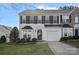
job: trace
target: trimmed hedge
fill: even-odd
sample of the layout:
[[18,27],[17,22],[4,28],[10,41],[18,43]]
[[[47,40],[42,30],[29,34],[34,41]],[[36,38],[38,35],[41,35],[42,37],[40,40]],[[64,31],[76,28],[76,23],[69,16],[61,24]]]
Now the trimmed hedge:
[[37,42],[37,38],[32,38],[32,42]]
[[79,37],[74,36],[70,36],[68,37],[61,37],[60,41],[64,41],[73,40],[78,40],[79,38]]

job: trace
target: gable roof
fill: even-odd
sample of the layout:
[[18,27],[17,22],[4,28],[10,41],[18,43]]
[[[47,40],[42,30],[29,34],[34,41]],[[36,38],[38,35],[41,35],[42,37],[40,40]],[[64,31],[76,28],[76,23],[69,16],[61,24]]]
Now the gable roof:
[[73,13],[74,13],[74,12],[79,10],[79,8],[76,8],[72,10],[45,10],[41,9],[31,10],[25,10],[19,13],[19,15],[36,15],[43,14],[41,15],[45,14],[43,15],[47,14],[51,14],[50,15],[54,14],[61,15],[69,15]]
[[71,25],[67,24],[63,24],[62,27],[66,27],[64,28],[69,27],[73,27]]

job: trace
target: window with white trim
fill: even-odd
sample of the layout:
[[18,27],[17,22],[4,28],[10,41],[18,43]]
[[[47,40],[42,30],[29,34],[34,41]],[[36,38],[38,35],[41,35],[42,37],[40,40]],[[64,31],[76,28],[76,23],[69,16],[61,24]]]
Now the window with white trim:
[[78,23],[78,17],[76,15],[75,19],[75,23]]
[[53,16],[53,23],[56,24],[57,24],[57,16]]
[[70,21],[69,20],[69,16],[62,16],[62,22],[65,23],[69,23]]

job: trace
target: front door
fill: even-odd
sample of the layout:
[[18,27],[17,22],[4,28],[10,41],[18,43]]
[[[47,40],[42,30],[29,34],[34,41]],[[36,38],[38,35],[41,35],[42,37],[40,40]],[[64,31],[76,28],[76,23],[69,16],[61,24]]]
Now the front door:
[[24,34],[23,37],[25,39],[27,39],[27,34]]
[[75,29],[75,36],[78,37],[78,29]]
[[37,32],[37,36],[38,40],[42,40],[42,30],[40,28]]

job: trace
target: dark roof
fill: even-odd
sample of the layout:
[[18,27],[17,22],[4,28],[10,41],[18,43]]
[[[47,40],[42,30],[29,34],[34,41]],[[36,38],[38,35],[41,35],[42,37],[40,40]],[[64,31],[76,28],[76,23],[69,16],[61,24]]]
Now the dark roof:
[[65,24],[61,27],[72,27],[72,26],[68,24]]
[[26,26],[21,29],[34,29],[30,26]]
[[61,27],[63,25],[54,25],[50,24],[52,25],[43,25],[46,27]]

